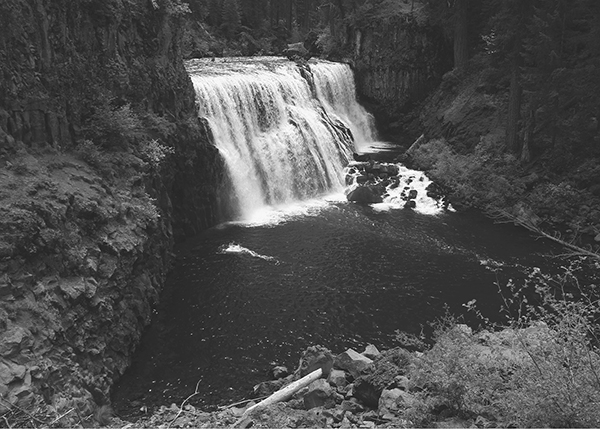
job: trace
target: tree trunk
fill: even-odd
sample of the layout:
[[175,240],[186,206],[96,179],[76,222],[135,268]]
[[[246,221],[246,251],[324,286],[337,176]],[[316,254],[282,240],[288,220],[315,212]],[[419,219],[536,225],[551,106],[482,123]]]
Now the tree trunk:
[[455,4],[456,10],[456,18],[454,32],[454,41],[453,45],[454,49],[454,68],[460,70],[466,67],[469,57],[468,30],[468,0],[457,0]]
[[285,401],[292,397],[294,393],[309,385],[316,380],[320,378],[323,374],[322,368],[318,368],[318,369],[301,378],[279,390],[260,402],[246,409],[242,416],[237,422],[240,422],[253,411],[283,401]]
[[530,147],[533,140],[534,133],[535,127],[535,108],[533,105],[529,110],[529,116],[526,123],[525,132],[521,154],[520,159],[522,163],[527,163],[531,161]]
[[518,152],[518,133],[519,129],[518,124],[520,117],[522,91],[522,87],[519,81],[520,75],[520,70],[518,62],[518,55],[515,55],[512,62],[512,67],[508,112],[506,135],[506,146],[507,150],[513,153]]

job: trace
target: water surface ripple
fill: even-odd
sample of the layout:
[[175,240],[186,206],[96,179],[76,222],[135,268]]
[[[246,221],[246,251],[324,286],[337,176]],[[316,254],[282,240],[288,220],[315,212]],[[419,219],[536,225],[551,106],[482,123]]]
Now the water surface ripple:
[[[161,307],[144,339],[131,370],[125,375],[115,391],[115,401],[122,414],[135,417],[140,404],[150,406],[178,402],[193,392],[201,378],[201,392],[193,400],[201,406],[227,403],[247,396],[253,385],[268,378],[267,372],[274,362],[295,368],[300,353],[307,345],[322,344],[337,352],[353,347],[361,350],[369,342],[383,349],[395,345],[394,332],[399,329],[418,334],[427,323],[442,315],[446,304],[452,311],[461,312],[462,304],[474,298],[493,313],[499,305],[494,282],[521,276],[524,265],[548,266],[554,263],[542,255],[549,252],[548,243],[534,241],[526,232],[507,225],[494,225],[480,216],[452,213],[429,216],[406,210],[379,212],[370,207],[338,202],[330,203],[316,215],[297,216],[287,222],[250,227],[238,223],[211,229],[179,249],[179,257],[167,284]],[[498,271],[489,270],[490,266],[500,266]]]

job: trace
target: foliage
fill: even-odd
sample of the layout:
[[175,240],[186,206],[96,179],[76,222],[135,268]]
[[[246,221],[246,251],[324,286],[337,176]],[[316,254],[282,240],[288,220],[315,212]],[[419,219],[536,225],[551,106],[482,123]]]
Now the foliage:
[[[580,286],[575,275],[578,268],[573,265],[564,268],[561,275],[544,274],[537,268],[531,269],[528,277],[520,287],[511,281],[501,292],[504,302],[502,310],[509,327],[490,326],[499,330],[474,333],[467,326],[458,324],[456,319],[446,319],[437,328],[435,346],[423,356],[415,371],[416,380],[429,394],[427,402],[430,409],[445,407],[464,417],[480,416],[495,421],[494,425],[524,427],[597,427],[600,422],[600,356],[597,319],[600,315],[597,285]],[[471,310],[476,311],[475,301],[465,304]]]
[[139,151],[143,160],[147,162],[154,168],[158,168],[164,159],[169,155],[174,153],[174,149],[170,147],[166,146],[162,144],[156,139],[151,139],[146,142],[140,146]]
[[75,150],[75,154],[81,159],[93,167],[100,171],[106,168],[107,163],[107,159],[105,155],[101,149],[90,140],[86,140],[81,141],[76,147]]
[[455,199],[463,203],[470,203],[487,210],[508,207],[515,203],[525,190],[524,184],[517,178],[521,175],[520,168],[511,155],[504,154],[496,136],[490,135],[482,137],[472,154],[456,154],[444,139],[432,140],[421,145],[412,153],[412,157],[419,167],[428,170],[433,178],[438,178],[452,188]]
[[238,8],[237,0],[224,0],[222,12],[222,20],[223,24],[221,26],[225,33],[232,37],[238,31],[241,21],[240,14]]
[[[114,176],[120,167],[139,169],[142,161],[146,163],[153,169],[158,169],[164,159],[169,155],[174,153],[174,149],[163,144],[162,141],[171,138],[175,131],[175,124],[163,117],[151,112],[141,112],[134,110],[129,103],[116,108],[107,98],[100,100],[94,112],[86,123],[84,130],[85,139],[77,145],[76,152],[80,158],[95,168],[107,178]],[[141,158],[134,161],[130,156],[126,166],[118,165],[124,163],[114,154],[119,150],[125,150],[133,153],[136,157]]]
[[180,0],[164,0],[164,6],[167,12],[167,14],[173,17],[180,17],[191,13],[191,10],[189,4]]
[[414,2],[399,2],[392,0],[381,0],[376,2],[366,1],[360,6],[348,17],[348,21],[354,26],[359,27],[374,27],[379,26],[386,22],[399,18],[408,19],[409,17],[420,23],[424,23],[427,19],[424,8],[422,6],[420,1]]
[[124,192],[119,192],[119,196],[121,201],[119,209],[119,213],[136,220],[148,226],[156,224],[160,218],[161,215],[154,199],[148,196],[145,192],[137,198],[131,198],[131,194]]
[[121,106],[114,106],[108,100],[104,100],[96,109],[89,120],[84,130],[84,134],[87,139],[98,143],[105,148],[122,148],[126,147],[128,143],[142,136],[143,132],[143,125],[141,119],[132,109],[130,104],[126,104]]

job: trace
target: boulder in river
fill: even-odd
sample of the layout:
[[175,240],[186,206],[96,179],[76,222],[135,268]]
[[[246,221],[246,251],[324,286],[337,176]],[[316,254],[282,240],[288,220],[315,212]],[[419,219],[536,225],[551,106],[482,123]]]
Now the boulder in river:
[[371,160],[371,156],[368,154],[363,154],[353,153],[353,158],[355,161],[362,162],[367,162]]
[[348,201],[356,202],[362,204],[367,204],[380,203],[383,201],[382,197],[373,187],[369,186],[358,186],[348,193],[347,197]]

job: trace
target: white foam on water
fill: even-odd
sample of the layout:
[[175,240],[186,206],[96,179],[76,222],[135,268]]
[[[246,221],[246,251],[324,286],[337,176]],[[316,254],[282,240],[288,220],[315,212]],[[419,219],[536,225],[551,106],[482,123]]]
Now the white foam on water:
[[260,254],[238,244],[234,243],[230,243],[230,244],[222,246],[217,253],[224,254],[238,254],[247,255],[252,257],[261,259],[266,261],[280,263],[276,258],[269,256]]
[[273,227],[283,223],[297,219],[301,217],[319,216],[323,211],[329,208],[335,203],[345,202],[346,198],[343,193],[339,192],[325,195],[318,198],[284,204],[269,206],[265,206],[250,213],[240,220],[228,222],[224,225],[236,225],[246,227]]
[[[411,210],[426,215],[439,215],[445,211],[444,202],[432,198],[427,195],[427,188],[432,182],[424,172],[410,169],[402,164],[398,163],[396,165],[399,171],[398,176],[399,182],[397,187],[391,184],[386,187],[383,202],[370,205],[376,212],[383,212],[400,209],[404,209],[410,191],[416,191],[417,195],[414,199],[416,207]],[[345,192],[347,193],[358,185],[355,183]]]

